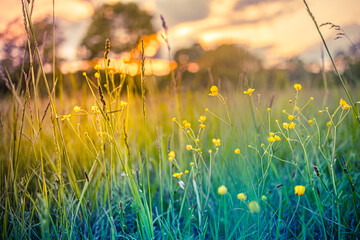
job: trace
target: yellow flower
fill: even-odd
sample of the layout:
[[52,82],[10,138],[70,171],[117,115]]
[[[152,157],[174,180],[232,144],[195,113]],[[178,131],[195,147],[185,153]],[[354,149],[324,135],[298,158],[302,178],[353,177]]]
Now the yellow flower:
[[221,139],[217,139],[213,138],[212,141],[215,145],[217,147],[221,145],[220,140]]
[[176,120],[176,118],[174,116],[172,119],[172,122],[175,122]]
[[190,151],[191,149],[192,151],[192,145],[188,145],[190,144],[186,145],[186,149]]
[[236,153],[234,154],[240,154],[240,149],[238,148],[236,148],[234,152]]
[[210,155],[212,152],[211,148],[208,152]]
[[275,135],[274,137],[275,141],[280,141],[281,139],[279,136]]
[[71,114],[66,114],[68,115],[63,115],[61,119],[61,121],[68,120],[71,116]]
[[309,121],[308,119],[308,124],[312,124],[313,122],[314,121],[310,119]]
[[295,194],[299,196],[300,196],[304,195],[306,187],[305,189],[305,187],[301,185],[297,185],[296,187],[295,185]]
[[120,103],[120,107],[124,107],[128,105],[128,102],[124,101],[121,101]]
[[206,116],[200,116],[198,121],[201,123],[202,123],[206,120]]
[[179,173],[175,173],[174,172],[173,177],[175,177],[179,179],[181,178],[179,177],[181,177],[183,173],[181,172]]
[[274,137],[275,134],[272,132],[271,131],[269,135],[272,137]]
[[289,115],[288,118],[291,122],[294,118],[294,116],[293,115]]
[[329,120],[326,124],[328,128],[329,127],[332,125],[330,121]]
[[195,139],[195,143],[196,141],[197,143],[201,141],[199,139]]
[[227,188],[223,185],[219,187],[218,190],[218,194],[221,195],[225,195],[227,192]]
[[350,106],[349,106],[347,102],[345,100],[341,99],[340,100],[340,104],[343,109],[346,110],[350,108],[352,107]]
[[255,89],[250,88],[246,91],[244,91],[244,94],[246,94],[250,96],[251,96]]
[[194,166],[194,163],[192,162],[191,161],[190,166]]
[[267,111],[271,111],[271,108],[267,108]]
[[247,198],[247,196],[243,193],[239,193],[238,195],[237,193],[237,198],[241,201],[245,201]]
[[85,78],[87,76],[86,72],[83,72],[82,74]]
[[295,108],[296,111],[299,111],[299,107],[297,105]]
[[101,75],[97,72],[94,74],[95,78],[99,78],[100,76]]
[[98,71],[99,69],[100,71],[100,65],[98,64],[94,66],[94,69]]
[[310,100],[313,101],[314,99],[314,97],[310,97]]
[[259,204],[255,201],[251,201],[248,205],[250,212],[250,213],[254,214],[252,213],[256,213],[260,212],[260,208]]
[[302,88],[303,87],[299,84],[295,84],[294,87],[297,91],[300,91]]
[[78,106],[75,106],[74,109],[75,112],[78,112],[82,109]]
[[174,151],[170,151],[168,155],[169,158],[168,159],[171,163],[172,159],[173,161],[175,157],[175,152]]
[[189,174],[189,170],[185,170],[185,174]]
[[266,146],[262,143],[261,142],[261,147],[264,148]]
[[286,112],[285,108],[283,111],[282,109],[282,113],[286,113]]
[[95,113],[100,113],[100,111],[97,105],[95,103],[91,108],[91,110]]
[[204,124],[200,124],[200,128],[204,129],[206,126]]
[[183,124],[185,127],[186,128],[190,128],[191,126],[191,125],[187,120],[183,120]]
[[213,85],[210,89],[211,94],[210,92],[209,96],[217,96],[218,94],[218,90],[217,86]]
[[267,199],[268,198],[264,195],[262,195],[261,199],[263,200],[261,201],[266,201]]
[[289,129],[294,129],[296,124],[297,123],[291,122],[290,123],[288,126]]
[[271,136],[268,138],[267,138],[270,143],[273,143],[275,140],[275,138]]
[[288,128],[288,123],[284,122],[286,123],[283,123],[283,128],[286,129]]

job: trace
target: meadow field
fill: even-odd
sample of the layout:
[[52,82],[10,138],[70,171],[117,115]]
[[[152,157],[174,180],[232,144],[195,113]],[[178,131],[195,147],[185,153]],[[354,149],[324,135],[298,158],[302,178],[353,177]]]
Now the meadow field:
[[[360,125],[357,118],[360,90],[357,86],[343,88],[339,81],[326,89],[299,82],[290,82],[285,89],[268,89],[243,79],[236,84],[224,81],[211,82],[211,72],[205,87],[194,91],[181,85],[181,75],[177,68],[170,74],[165,87],[160,88],[157,77],[145,75],[143,55],[140,76],[134,77],[109,69],[107,54],[112,48],[105,44],[104,62],[83,73],[76,81],[82,85],[77,88],[58,86],[58,77],[44,72],[38,46],[31,51],[39,67],[36,72],[33,65],[23,71],[23,84],[15,85],[6,74],[2,75],[9,92],[0,99],[0,177],[0,239],[278,239],[360,239],[360,210],[359,173]],[[29,23],[29,38],[34,35]]]

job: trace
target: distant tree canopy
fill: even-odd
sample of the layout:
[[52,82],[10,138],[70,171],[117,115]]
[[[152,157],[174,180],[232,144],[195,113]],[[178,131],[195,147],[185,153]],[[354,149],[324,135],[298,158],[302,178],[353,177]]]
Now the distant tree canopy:
[[86,34],[81,43],[81,47],[78,56],[84,59],[90,59],[103,56],[105,40],[109,38],[111,42],[111,51],[117,53],[124,51],[128,51],[135,47],[142,36],[151,34],[155,32],[151,22],[152,16],[147,12],[140,9],[135,3],[117,3],[115,4],[105,4],[95,11],[90,25]]

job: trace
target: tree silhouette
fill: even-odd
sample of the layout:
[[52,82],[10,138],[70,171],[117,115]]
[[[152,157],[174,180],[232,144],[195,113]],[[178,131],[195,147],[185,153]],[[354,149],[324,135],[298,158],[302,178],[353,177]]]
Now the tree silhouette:
[[109,38],[111,42],[111,51],[117,53],[124,51],[128,51],[135,47],[142,36],[154,33],[154,29],[151,23],[152,16],[145,11],[140,9],[136,4],[132,3],[125,4],[123,3],[117,3],[112,5],[106,4],[95,10],[92,20],[87,32],[80,45],[81,47],[78,53],[79,57],[86,59],[91,59],[97,57],[102,57],[104,52],[104,44],[106,39]]

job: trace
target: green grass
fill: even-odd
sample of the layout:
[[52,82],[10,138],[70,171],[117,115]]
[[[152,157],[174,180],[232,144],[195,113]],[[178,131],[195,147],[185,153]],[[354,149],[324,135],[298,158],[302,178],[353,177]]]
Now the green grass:
[[[257,86],[251,96],[244,94],[245,89],[236,89],[227,83],[217,92],[212,88],[212,97],[207,89],[191,93],[178,86],[172,93],[160,92],[155,78],[142,75],[139,83],[135,84],[136,79],[108,70],[106,53],[104,69],[95,68],[92,74],[82,76],[83,89],[88,89],[82,95],[75,89],[65,90],[59,85],[55,91],[51,89],[57,82],[57,77],[53,76],[53,84],[49,86],[46,74],[41,70],[37,74],[33,68],[25,69],[26,92],[22,92],[8,81],[12,95],[1,100],[0,211],[0,235],[2,239],[333,239],[355,239],[360,235],[359,202],[359,161],[360,133],[356,118],[349,114],[352,110],[338,103],[347,94],[336,88],[330,90],[330,99],[322,106],[324,89],[288,89],[274,93]],[[28,43],[29,52],[34,52],[41,68],[42,64],[39,50]],[[48,96],[40,97],[40,86],[36,78],[44,82]],[[304,195],[296,196],[295,189],[299,184],[306,188]],[[200,127],[199,116],[207,116],[202,119],[205,128]],[[242,192],[247,198],[240,200],[236,197]],[[353,89],[352,94],[358,98],[359,89]],[[29,37],[35,38],[29,23]],[[176,86],[169,79],[169,88]]]

